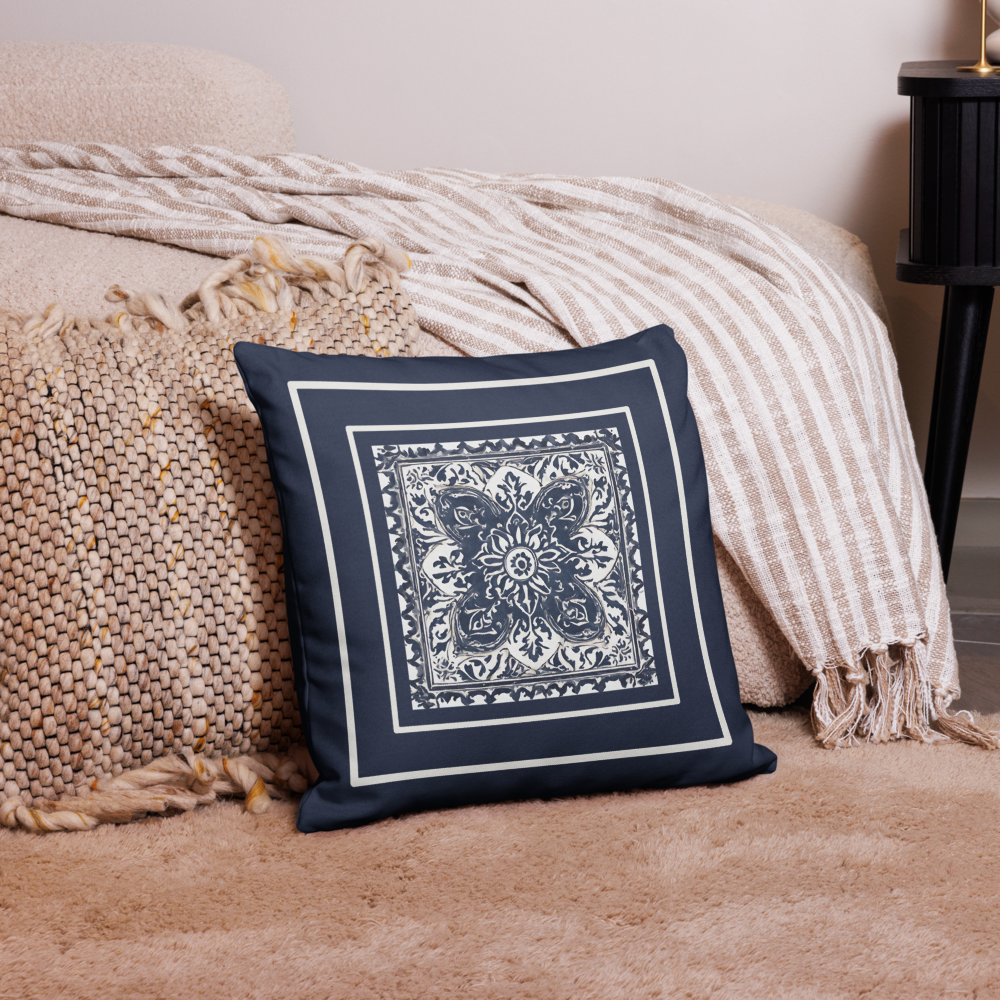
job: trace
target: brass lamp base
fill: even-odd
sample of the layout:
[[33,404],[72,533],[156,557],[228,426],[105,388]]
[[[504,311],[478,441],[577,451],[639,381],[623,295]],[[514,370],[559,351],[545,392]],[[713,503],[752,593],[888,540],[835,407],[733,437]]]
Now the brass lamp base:
[[995,73],[1000,67],[994,66],[987,61],[986,54],[986,40],[987,0],[982,0],[981,7],[981,48],[979,62],[972,66],[959,66],[956,70],[974,72],[984,75]]
[[987,62],[985,63],[978,63],[972,66],[967,66],[955,67],[959,71],[963,71],[976,72],[983,75],[995,73],[1000,70],[1000,66],[995,66]]

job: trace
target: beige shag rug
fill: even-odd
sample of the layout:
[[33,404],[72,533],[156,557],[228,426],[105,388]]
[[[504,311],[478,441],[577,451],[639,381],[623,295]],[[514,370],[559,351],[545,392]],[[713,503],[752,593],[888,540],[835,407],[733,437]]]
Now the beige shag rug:
[[810,998],[990,998],[1000,996],[1000,862],[997,856],[1000,755],[956,743],[927,746],[911,742],[830,752],[816,744],[804,713],[753,713],[757,738],[779,753],[778,772],[736,785],[505,804],[412,815],[359,829],[305,836],[294,830],[294,804],[278,803],[258,817],[221,802],[195,813],[81,834],[0,833],[0,996],[23,998],[393,998]]

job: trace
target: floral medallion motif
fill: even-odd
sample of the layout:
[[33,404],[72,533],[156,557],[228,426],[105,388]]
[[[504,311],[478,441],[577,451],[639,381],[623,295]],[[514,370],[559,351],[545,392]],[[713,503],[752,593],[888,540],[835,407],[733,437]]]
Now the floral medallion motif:
[[656,684],[628,476],[616,429],[607,429],[488,441],[373,446],[394,556],[413,707],[426,708],[560,696]]

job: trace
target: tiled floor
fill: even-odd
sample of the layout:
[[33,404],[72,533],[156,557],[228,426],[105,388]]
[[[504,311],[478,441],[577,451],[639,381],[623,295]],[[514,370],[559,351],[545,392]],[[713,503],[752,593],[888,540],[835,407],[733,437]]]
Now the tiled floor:
[[955,547],[953,554],[948,584],[948,595],[953,612],[993,614],[1000,616],[1000,547]]
[[1000,712],[1000,548],[965,548],[954,549],[948,587],[963,695],[954,707],[989,712]]
[[955,645],[959,660],[960,680],[963,694],[961,699],[955,703],[955,707],[987,712],[1000,712],[1000,615],[953,613],[953,624],[956,640]]

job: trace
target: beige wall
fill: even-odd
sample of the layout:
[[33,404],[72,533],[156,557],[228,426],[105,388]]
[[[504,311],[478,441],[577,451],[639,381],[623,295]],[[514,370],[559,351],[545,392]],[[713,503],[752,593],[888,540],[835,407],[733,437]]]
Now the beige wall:
[[[651,175],[675,179],[701,189],[782,201],[822,215],[856,232],[870,245],[895,328],[901,374],[919,451],[926,436],[942,291],[896,284],[892,266],[899,229],[906,224],[908,103],[895,93],[898,64],[907,59],[966,57],[976,50],[977,0],[573,0],[353,1],[328,0],[120,2],[116,0],[0,0],[2,35],[10,40],[99,40],[172,42],[226,51],[268,70],[287,87],[295,110],[299,148],[385,168],[426,165],[462,166],[487,170]],[[1000,319],[991,336],[965,494],[1000,498]]]

